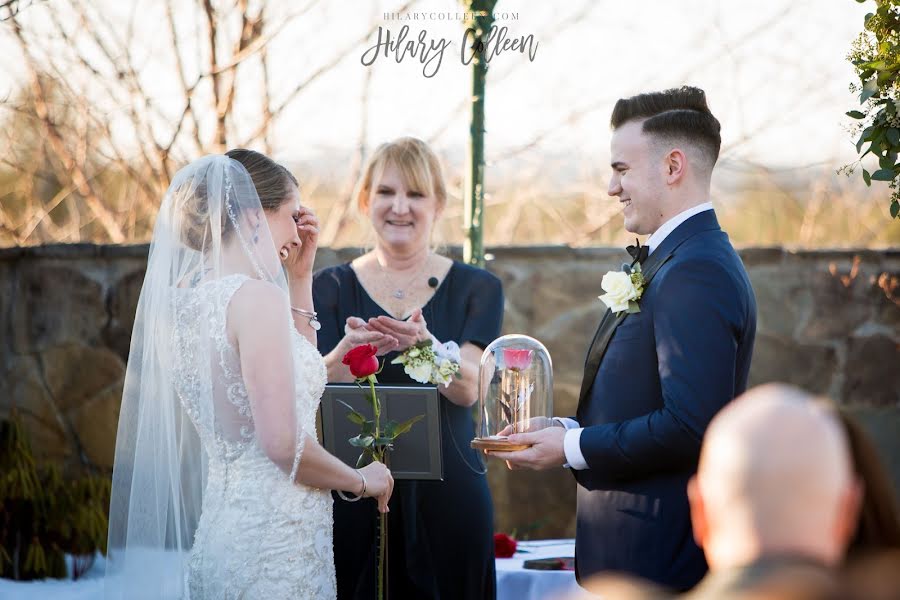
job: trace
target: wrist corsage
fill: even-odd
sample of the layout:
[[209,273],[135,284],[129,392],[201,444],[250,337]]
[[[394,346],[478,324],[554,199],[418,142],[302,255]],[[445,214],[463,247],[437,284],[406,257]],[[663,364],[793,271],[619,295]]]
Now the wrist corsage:
[[449,386],[454,376],[459,376],[461,356],[459,347],[456,343],[451,341],[441,345],[433,340],[425,340],[410,347],[393,360],[391,364],[402,364],[406,374],[418,383]]

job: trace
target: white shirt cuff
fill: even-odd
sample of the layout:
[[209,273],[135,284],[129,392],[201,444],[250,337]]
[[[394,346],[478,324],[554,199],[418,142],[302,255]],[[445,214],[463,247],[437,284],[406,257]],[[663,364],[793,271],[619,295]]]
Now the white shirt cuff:
[[565,417],[553,417],[552,420],[558,423],[568,430],[580,427],[579,423],[573,419]]
[[577,428],[567,429],[564,439],[564,450],[567,462],[567,467],[577,470],[583,470],[589,468],[580,449],[580,437],[584,429],[579,427]]
[[564,439],[564,451],[567,461],[563,468],[572,468],[578,470],[583,470],[589,468],[580,450],[580,436],[583,429],[577,421],[573,419],[565,417],[553,417],[553,421],[559,423],[567,430]]

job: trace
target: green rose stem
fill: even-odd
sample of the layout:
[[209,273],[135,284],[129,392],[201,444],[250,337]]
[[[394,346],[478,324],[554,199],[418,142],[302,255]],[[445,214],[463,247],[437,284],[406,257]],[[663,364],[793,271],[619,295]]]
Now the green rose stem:
[[[378,534],[379,542],[377,592],[377,596],[378,600],[383,600],[385,596],[385,585],[387,541],[388,532],[387,513],[379,513],[379,530]],[[375,449],[374,454],[376,459],[387,466],[385,449],[384,445],[378,442],[381,436],[380,427],[380,401],[378,400],[375,388],[375,376],[371,375],[367,378],[369,384],[373,402],[373,408],[375,432]]]
[[[375,357],[376,349],[370,345],[360,345],[350,350],[342,359],[343,364],[348,365],[359,386],[367,381],[370,391],[373,420],[367,420],[364,415],[355,410],[349,405],[340,400],[349,410],[347,417],[351,422],[361,426],[362,430],[360,434],[349,440],[351,445],[363,449],[356,466],[363,463],[366,456],[389,467],[389,450],[393,441],[402,434],[408,432],[415,423],[422,419],[425,415],[419,415],[398,424],[390,420],[383,429],[381,425],[381,406],[376,391],[377,375],[383,367]],[[379,549],[378,553],[377,598],[383,600],[388,586],[387,567],[388,522],[386,513],[379,513],[378,529]]]
[[519,414],[519,402],[520,374],[519,370],[514,370],[515,375],[515,379],[512,402],[512,417],[513,419],[512,430],[513,434],[518,432]]
[[376,449],[376,455],[380,460],[384,455],[384,448],[376,442],[380,437],[380,403],[377,397],[375,386],[375,375],[371,375],[367,377],[373,401],[373,408],[375,429]]

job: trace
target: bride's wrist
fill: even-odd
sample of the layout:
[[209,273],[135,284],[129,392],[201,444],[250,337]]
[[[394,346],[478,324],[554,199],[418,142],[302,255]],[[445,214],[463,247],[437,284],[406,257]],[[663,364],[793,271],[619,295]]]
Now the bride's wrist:
[[360,480],[360,491],[354,493],[359,497],[364,497],[367,490],[367,482],[361,470],[362,469],[355,469],[355,471],[358,476]]
[[311,271],[300,276],[290,276],[288,282],[289,292],[292,298],[297,294],[304,295],[311,292],[313,279]]
[[[352,469],[359,479],[359,488],[355,486],[351,486],[355,489],[348,489],[346,490],[355,496],[352,498],[348,497],[344,494],[344,490],[338,490],[337,493],[340,498],[348,502],[356,502],[363,498],[367,490],[367,483],[365,477],[360,469]],[[355,490],[359,489],[359,491]]]

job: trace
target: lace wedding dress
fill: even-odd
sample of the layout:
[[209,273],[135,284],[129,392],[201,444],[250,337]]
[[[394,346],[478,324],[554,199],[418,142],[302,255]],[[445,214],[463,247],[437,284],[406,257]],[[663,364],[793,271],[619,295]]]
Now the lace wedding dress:
[[[287,303],[290,291],[283,263],[251,176],[242,163],[220,154],[197,159],[174,174],[157,213],[131,339],[119,415],[111,489],[104,600],[252,600],[335,599],[336,589],[332,539],[332,502],[330,492],[294,483],[302,461],[304,441],[315,436],[315,414],[326,379],[324,363],[316,348],[295,330]],[[286,333],[270,343],[244,335],[272,355],[240,356],[237,338],[229,338],[228,330],[250,332],[253,323],[225,323],[229,304],[245,285],[284,294],[280,309]],[[267,382],[276,391],[252,406],[241,365],[273,366],[280,383]],[[270,455],[285,457],[276,464]]]
[[[207,473],[200,517],[188,563],[186,584],[191,600],[223,599],[272,600],[336,598],[332,537],[332,498],[330,492],[298,484],[266,456],[259,444],[237,352],[226,334],[226,311],[231,297],[249,277],[245,275],[231,275],[178,291],[175,302],[175,361],[173,378],[180,403],[196,427],[207,458]],[[315,437],[315,414],[327,379],[323,359],[316,349],[293,328],[292,322],[285,325],[291,329],[297,427]],[[207,362],[194,354],[197,348],[210,348],[209,373],[197,373]],[[295,472],[303,449],[302,441],[296,450]],[[206,419],[203,412],[212,410],[216,419]]]

